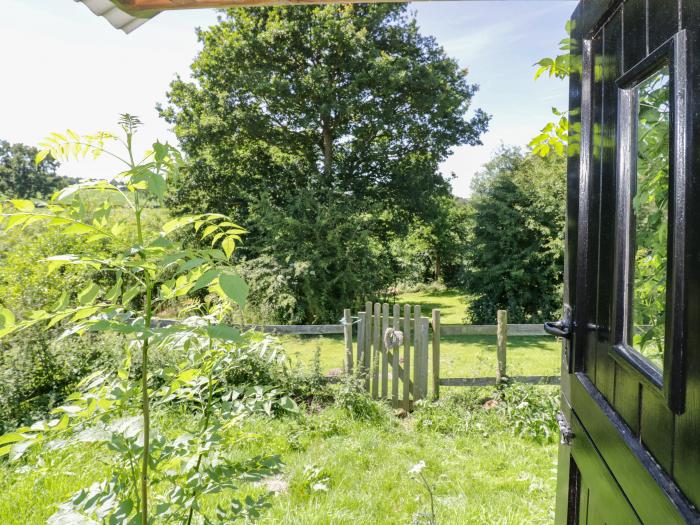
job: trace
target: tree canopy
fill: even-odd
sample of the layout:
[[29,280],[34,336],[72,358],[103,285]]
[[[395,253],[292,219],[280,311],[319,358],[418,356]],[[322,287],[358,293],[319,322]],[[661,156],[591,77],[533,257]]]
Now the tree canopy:
[[47,197],[57,190],[75,182],[75,180],[60,176],[56,172],[60,164],[49,156],[36,166],[35,157],[38,151],[36,148],[19,143],[15,144],[0,140],[0,194],[17,198],[36,198]]
[[564,201],[561,196],[565,194],[565,157],[553,155],[545,158],[523,153],[516,148],[503,148],[474,180],[474,193],[470,200],[472,225],[467,256],[467,288],[474,298],[470,305],[472,321],[478,323],[493,323],[498,309],[507,309],[512,322],[538,322],[556,317],[561,305],[561,290],[563,266],[563,238],[565,214]]
[[[416,219],[431,224],[436,218],[436,200],[450,195],[449,183],[437,168],[456,145],[478,144],[489,118],[482,110],[468,111],[477,86],[467,81],[467,74],[432,38],[420,34],[416,21],[404,5],[373,4],[232,10],[221,16],[218,24],[197,34],[204,47],[192,65],[193,81],[174,80],[161,112],[173,126],[192,164],[170,203],[177,210],[229,213],[247,226],[251,232],[241,253],[250,259],[272,254],[283,268],[300,265],[308,269],[308,279],[296,282],[298,296],[305,296],[302,318],[309,320],[338,315],[323,308],[307,308],[312,303],[332,304],[334,311],[387,285],[378,260],[388,257],[390,236],[405,233]],[[366,234],[370,239],[352,243]],[[341,274],[350,267],[354,275]]]

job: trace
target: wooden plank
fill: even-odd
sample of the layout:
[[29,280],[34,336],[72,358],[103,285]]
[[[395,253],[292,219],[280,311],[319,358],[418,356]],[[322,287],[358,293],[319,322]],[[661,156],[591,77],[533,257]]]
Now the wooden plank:
[[[404,370],[399,364],[397,372],[397,376],[400,381],[405,382],[407,376],[404,375]],[[408,385],[409,394],[413,394],[414,389],[414,385],[409,376],[407,381]],[[397,349],[395,354],[391,351],[389,351],[389,359],[393,360],[393,356],[398,354],[400,351],[400,349]]]
[[[256,331],[266,333],[292,335],[316,335],[339,334],[344,334],[344,324],[310,325],[261,325],[247,324],[245,325],[236,325],[236,327],[242,331]],[[152,322],[154,326],[162,326],[160,327],[170,326],[177,323],[177,320],[171,319],[154,318]]]
[[497,363],[498,361],[496,378],[499,383],[503,381],[507,376],[506,360],[507,352],[507,310],[497,310]]
[[639,433],[642,442],[666,472],[671,474],[674,446],[674,416],[668,407],[662,392],[655,392],[654,387],[643,384],[641,394],[640,429]]
[[413,336],[414,362],[413,381],[415,386],[414,393],[414,402],[423,398],[423,393],[421,390],[421,368],[422,364],[421,351],[421,343],[420,339],[421,333],[421,309],[420,305],[414,305],[413,312]]
[[[497,325],[472,325],[450,324],[441,324],[441,332],[443,336],[472,335],[497,335]],[[508,334],[511,336],[547,336],[542,324],[508,324]]]
[[[391,355],[392,371],[392,405],[395,409],[399,406],[399,361],[400,347],[396,347]],[[400,327],[399,324],[400,306],[398,304],[394,304],[393,308],[392,327],[394,331],[398,331]]]
[[433,399],[439,399],[440,361],[440,335],[441,331],[440,324],[440,309],[432,309],[432,326],[433,330],[432,349],[432,377]]
[[373,333],[372,369],[372,386],[371,390],[373,399],[377,399],[379,392],[379,354],[380,356],[382,346],[380,333],[381,329],[381,306],[378,302],[374,304]]
[[429,319],[425,317],[421,317],[421,332],[420,336],[421,352],[422,365],[421,368],[421,391],[424,398],[428,395],[429,358],[428,347],[429,349]]
[[364,374],[364,364],[365,342],[365,334],[366,312],[358,312],[357,342],[357,346],[356,373],[359,378]]
[[645,57],[648,51],[647,30],[647,19],[646,6],[647,0],[626,0],[623,9],[624,45],[623,55],[624,57],[624,71],[627,71]]
[[410,348],[410,305],[404,305],[403,331],[404,335],[404,363],[403,386],[403,406],[404,410],[409,411],[410,407],[410,399],[409,382],[411,369]]
[[[684,413],[675,417],[673,476],[683,492],[696,506],[700,507],[700,450],[698,435],[700,437],[700,325],[697,321],[700,317],[700,273],[696,269],[689,271],[685,262],[687,305],[683,318],[687,324],[686,340],[686,400]],[[689,148],[688,171],[691,175],[692,187],[686,198],[693,204],[687,207],[684,220],[688,226],[686,242],[691,254],[697,254],[700,246],[700,211],[697,178],[700,171],[700,148],[696,147],[700,139],[700,75],[696,64],[689,78],[690,107],[689,112],[692,117],[690,134],[685,140],[694,147]],[[697,35],[700,24],[700,3],[696,0],[682,0],[682,26],[692,31],[690,50],[691,56],[698,57],[700,53],[700,40]],[[697,268],[697,255],[693,255],[692,267]]]
[[640,394],[641,386],[638,379],[633,372],[622,366],[616,364],[615,375],[614,402],[613,406],[618,413],[624,420],[634,434],[638,435],[640,423]]
[[[496,378],[492,377],[481,377],[477,378],[440,378],[440,386],[463,386],[467,387],[490,386],[498,385]],[[515,383],[549,385],[557,385],[560,381],[560,376],[514,376],[507,379]]]
[[344,333],[345,355],[345,374],[352,374],[353,368],[353,354],[352,331],[352,327],[353,329],[351,310],[345,308],[343,317],[344,323]]
[[364,336],[365,340],[364,364],[365,376],[365,389],[370,393],[370,378],[371,358],[372,336],[372,324],[373,319],[372,312],[372,302],[366,302],[365,307],[366,315],[365,328],[365,332]]
[[382,351],[381,356],[382,360],[381,379],[381,399],[387,399],[388,395],[388,355],[387,353],[388,349],[384,343],[386,333],[389,328],[389,305],[385,302],[382,306],[382,321],[381,342],[380,342]]

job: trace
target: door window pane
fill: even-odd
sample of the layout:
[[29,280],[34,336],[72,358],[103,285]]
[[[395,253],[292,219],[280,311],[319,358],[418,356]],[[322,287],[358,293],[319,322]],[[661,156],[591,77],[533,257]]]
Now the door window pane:
[[663,366],[663,355],[665,344],[665,322],[668,250],[668,215],[670,144],[669,138],[670,127],[669,69],[666,65],[637,86],[637,142],[636,179],[634,183],[632,204],[633,220],[633,288],[631,309],[632,317],[632,346],[660,370]]

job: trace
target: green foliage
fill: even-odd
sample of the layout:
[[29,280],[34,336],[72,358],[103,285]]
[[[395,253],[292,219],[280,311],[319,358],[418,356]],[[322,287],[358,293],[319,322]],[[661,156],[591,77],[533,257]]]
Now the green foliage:
[[377,422],[386,418],[386,414],[382,407],[374,401],[364,387],[364,380],[353,376],[344,376],[333,392],[336,406],[343,409],[350,417],[356,420],[371,421]]
[[558,424],[556,419],[559,403],[556,389],[532,385],[510,384],[494,389],[465,389],[459,393],[449,394],[441,400],[432,402],[426,401],[421,403],[419,409],[415,412],[416,424],[419,429],[444,435],[457,435],[476,431],[487,438],[492,434],[504,431],[512,432],[516,436],[540,443],[553,443],[558,435]]
[[637,150],[637,166],[636,189],[632,204],[634,215],[634,287],[632,311],[634,328],[633,343],[638,350],[658,366],[662,368],[665,332],[666,294],[667,283],[669,184],[670,150],[670,118],[669,73],[666,67],[638,87]]
[[416,289],[425,283],[446,283],[454,286],[461,281],[470,223],[468,209],[465,203],[453,197],[434,198],[432,213],[429,220],[417,220],[411,224],[406,235],[396,236],[391,243],[392,255],[396,261],[395,279],[404,287]]
[[560,404],[557,390],[545,387],[514,384],[498,391],[496,398],[498,411],[510,424],[514,433],[520,436],[540,443],[555,442],[559,434],[559,429],[556,417]]
[[0,354],[0,433],[7,432],[21,425],[29,425],[33,421],[46,417],[50,410],[61,404],[67,395],[74,390],[79,379],[97,369],[113,368],[118,363],[124,343],[122,336],[111,334],[87,334],[82,337],[53,341],[61,333],[57,331],[42,332],[37,330],[25,333],[1,342],[2,350]]
[[[123,115],[120,121],[123,139],[107,133],[80,136],[70,130],[63,134],[51,134],[36,158],[38,164],[49,155],[58,159],[108,154],[124,162],[125,170],[113,182],[97,181],[72,185],[55,194],[48,206],[38,207],[30,200],[11,200],[3,204],[5,232],[41,226],[75,239],[75,252],[53,254],[44,259],[48,273],[75,267],[113,276],[109,285],[91,279],[83,288],[65,290],[55,304],[26,312],[19,321],[6,306],[1,309],[0,339],[40,327],[64,329],[56,341],[63,341],[76,334],[118,333],[130,340],[118,372],[95,372],[79,383],[79,391],[67,397],[64,404],[52,410],[52,417],[0,437],[0,454],[17,461],[30,447],[57,439],[80,440],[84,433],[97,430],[113,452],[111,476],[75,494],[59,511],[112,522],[149,523],[149,503],[157,486],[159,490],[154,513],[163,519],[191,523],[194,514],[202,515],[198,503],[200,495],[234,489],[237,480],[245,476],[263,476],[271,472],[275,461],[263,458],[237,464],[214,453],[225,438],[224,431],[247,414],[259,410],[270,412],[275,401],[284,409],[295,410],[295,404],[272,389],[259,388],[252,391],[223,391],[225,371],[238,359],[232,347],[239,339],[238,331],[219,322],[231,308],[244,308],[247,286],[230,265],[231,255],[244,230],[221,214],[199,214],[179,217],[161,225],[156,234],[144,230],[144,214],[149,202],[162,201],[169,185],[178,178],[181,161],[179,152],[167,144],[158,143],[137,163],[131,142],[141,122],[135,116]],[[161,403],[190,404],[194,412],[191,431],[184,430],[175,436],[152,435],[150,411]],[[171,324],[153,323],[153,314],[160,305],[197,293],[209,293],[207,302],[191,307],[195,315]],[[217,519],[228,521],[258,513],[263,501],[247,499],[216,508]],[[188,357],[183,363],[152,376],[148,351],[166,353],[178,348]],[[174,234],[192,229],[203,247],[192,249],[181,246]],[[132,380],[132,350],[140,355],[140,381]],[[118,140],[126,148],[124,157],[108,150],[105,144]],[[89,206],[89,197],[97,192],[105,197],[97,207]],[[114,213],[113,197],[121,203],[121,213]]]
[[493,324],[498,309],[507,309],[510,322],[539,322],[556,317],[560,307],[563,264],[564,202],[561,196],[565,194],[565,159],[556,156],[543,159],[532,155],[525,155],[515,149],[503,149],[485,166],[485,170],[475,179],[473,196],[470,201],[473,228],[468,255],[466,282],[467,291],[475,297],[469,304],[470,321],[479,324]]
[[[263,254],[247,261],[241,266],[252,271],[243,274],[253,289],[250,312],[258,322],[299,322],[303,323],[336,322],[340,305],[355,305],[385,288],[391,280],[392,275],[389,255],[384,242],[377,237],[377,216],[369,213],[359,213],[355,202],[347,196],[310,189],[284,208],[272,204],[271,200],[265,199],[254,206],[255,226],[250,230],[265,231],[259,247]],[[248,254],[254,249],[247,243]]]
[[[434,199],[449,196],[449,185],[437,169],[455,144],[477,144],[489,118],[479,110],[466,117],[476,86],[467,83],[467,74],[431,39],[420,34],[414,17],[404,5],[373,4],[267,8],[228,11],[215,26],[198,32],[203,49],[193,63],[193,82],[174,81],[162,113],[173,125],[191,163],[170,201],[176,213],[207,212],[230,214],[251,227],[240,252],[253,267],[261,269],[273,256],[272,268],[281,268],[281,283],[251,281],[254,307],[264,320],[335,321],[340,305],[353,306],[393,285],[389,241],[405,234],[416,219],[440,232],[433,215]],[[273,289],[282,289],[285,298],[275,299]]]
[[54,158],[50,157],[45,158],[38,164],[34,162],[38,149],[22,144],[13,144],[0,140],[0,195],[23,199],[32,198],[47,198],[57,190],[78,181],[57,175],[59,164]]
[[[548,123],[537,136],[532,139],[528,146],[532,149],[533,154],[545,157],[552,153],[560,156],[568,152],[569,157],[580,153],[580,140],[581,128],[580,122],[571,123],[570,117],[578,113],[579,109],[572,109],[568,111],[561,111],[556,108],[552,108],[553,114],[557,117],[556,121]],[[565,29],[568,36],[560,41],[559,50],[565,52],[552,58],[543,58],[534,65],[539,67],[535,74],[535,81],[546,72],[550,78],[566,79],[572,74],[581,74],[582,70],[581,53],[576,40],[570,37],[575,26],[573,21],[567,21]],[[595,74],[602,74],[602,69],[598,68]]]

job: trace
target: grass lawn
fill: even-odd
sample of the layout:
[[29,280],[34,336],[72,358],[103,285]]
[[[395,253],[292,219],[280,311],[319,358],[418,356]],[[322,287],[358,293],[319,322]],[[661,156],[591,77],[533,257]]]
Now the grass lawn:
[[[492,336],[443,336],[441,340],[441,377],[494,377],[497,366],[496,351],[496,335]],[[561,343],[552,337],[544,336],[511,336],[508,340],[507,369],[509,375],[559,375]],[[307,364],[312,362],[315,351],[319,349],[321,369],[325,372],[329,370],[343,367],[344,357],[343,335],[326,335],[324,336],[282,336],[280,340],[292,361]],[[457,291],[448,290],[440,292],[419,292],[402,294],[396,300],[401,304],[418,304],[422,306],[423,315],[429,316],[432,309],[438,307],[441,311],[441,320],[443,324],[462,324],[467,299]]]
[[[430,317],[432,309],[440,308],[441,322],[444,324],[463,324],[463,320],[466,314],[467,300],[464,295],[457,291],[453,290],[446,290],[439,292],[417,292],[400,294],[397,298],[397,302],[401,304],[419,305],[422,309],[423,315]],[[495,325],[496,320],[492,321]]]
[[[514,434],[502,416],[479,407],[472,415],[459,404],[452,406],[431,406],[406,419],[398,419],[387,413],[377,421],[356,421],[338,407],[273,419],[261,417],[249,420],[240,431],[259,438],[243,440],[228,451],[234,457],[249,457],[260,453],[281,455],[284,465],[281,473],[274,481],[277,493],[258,523],[299,525],[326,524],[400,524],[427,523],[413,518],[429,509],[428,492],[407,474],[412,466],[423,459],[427,465],[424,473],[434,489],[437,522],[441,524],[540,524],[553,522],[556,449],[554,444],[540,444]],[[45,523],[58,505],[77,490],[109,475],[108,452],[102,445],[87,444],[43,454],[43,466],[32,457],[24,468],[14,469],[0,463],[0,522],[4,525],[37,525]],[[163,426],[188,425],[186,416],[168,416]],[[229,495],[210,495],[203,506],[210,509]],[[261,487],[241,484],[243,494],[259,495]],[[322,479],[328,490],[313,490],[314,479]],[[314,467],[319,475],[312,479],[307,472]]]
[[[497,365],[496,354],[496,336],[444,336],[441,341],[441,377],[494,377]],[[510,375],[555,375],[559,374],[561,343],[550,337],[519,336],[508,338],[507,368]],[[281,341],[291,360],[307,364],[312,362],[316,349],[320,350],[320,363],[323,371],[343,367],[344,351],[343,336],[329,335],[327,336],[282,336]]]

